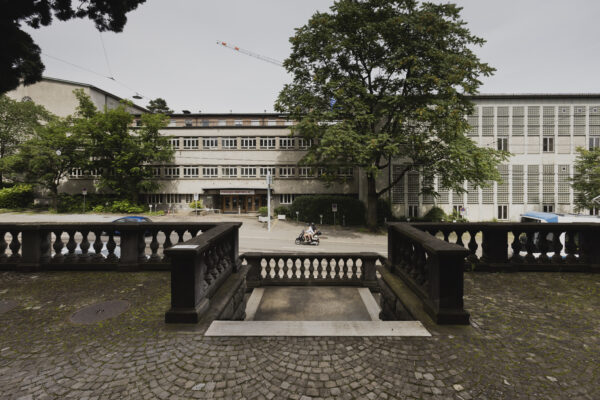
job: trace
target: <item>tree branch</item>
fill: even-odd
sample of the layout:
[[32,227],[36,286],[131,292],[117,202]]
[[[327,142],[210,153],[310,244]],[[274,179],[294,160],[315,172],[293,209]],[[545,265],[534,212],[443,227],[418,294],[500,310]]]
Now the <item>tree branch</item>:
[[397,175],[399,176],[393,180],[388,186],[377,192],[377,196],[379,196],[384,193],[388,191],[400,181],[409,170],[410,165],[407,165],[403,170],[401,174]]

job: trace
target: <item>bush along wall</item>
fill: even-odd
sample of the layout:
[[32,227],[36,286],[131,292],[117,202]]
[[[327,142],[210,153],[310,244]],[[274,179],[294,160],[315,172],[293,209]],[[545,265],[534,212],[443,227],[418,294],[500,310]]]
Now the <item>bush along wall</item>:
[[366,223],[365,216],[366,209],[363,203],[359,200],[351,197],[326,195],[314,195],[312,196],[300,196],[296,198],[290,207],[290,218],[295,219],[297,210],[299,212],[298,216],[300,221],[309,222],[320,223],[319,215],[323,213],[323,224],[334,224],[334,216],[332,210],[332,204],[337,204],[336,224],[341,225],[345,217],[345,225],[363,225]]
[[8,187],[0,190],[0,208],[8,208],[12,209],[19,208],[27,208],[33,206],[34,195],[32,186],[30,185],[17,184],[12,187]]

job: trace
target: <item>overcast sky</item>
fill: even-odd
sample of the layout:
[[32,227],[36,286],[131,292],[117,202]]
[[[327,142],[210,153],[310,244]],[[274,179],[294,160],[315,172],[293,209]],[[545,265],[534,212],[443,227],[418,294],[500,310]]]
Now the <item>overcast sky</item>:
[[[171,108],[179,112],[184,109],[194,112],[272,112],[275,99],[282,87],[290,78],[283,68],[233,51],[216,44],[220,40],[280,60],[286,59],[290,50],[289,39],[295,28],[304,24],[315,11],[326,11],[333,2],[326,0],[211,0],[149,0],[128,15],[128,21],[122,33],[103,33],[102,37],[106,50],[108,65],[105,59],[100,35],[89,20],[62,22],[55,20],[50,27],[29,31],[44,53],[45,76],[89,83],[117,95],[130,98],[137,92],[146,97],[135,102],[145,106],[150,98],[164,97]],[[599,93],[600,29],[597,19],[600,14],[600,0],[458,0],[458,4],[464,7],[462,14],[471,32],[488,40],[477,52],[481,60],[498,69],[494,76],[484,80],[480,93]],[[49,57],[56,57],[80,67],[75,67]],[[110,81],[106,76],[113,76],[117,82]]]

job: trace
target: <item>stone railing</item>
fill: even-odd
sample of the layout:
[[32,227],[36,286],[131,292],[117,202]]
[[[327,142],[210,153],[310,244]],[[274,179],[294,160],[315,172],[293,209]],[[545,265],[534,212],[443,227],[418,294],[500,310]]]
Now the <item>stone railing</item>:
[[463,269],[465,258],[469,255],[469,251],[455,244],[451,244],[443,241],[406,223],[388,223],[388,258],[386,267],[381,270],[382,278],[379,283],[382,293],[382,319],[398,319],[400,315],[406,314],[403,307],[412,301],[403,297],[407,292],[404,288],[410,289],[429,316],[438,324],[468,324],[469,314],[463,309]]
[[[245,311],[245,271],[240,271],[240,263],[238,255],[240,223],[220,223],[202,234],[182,243],[178,243],[165,250],[165,254],[170,258],[171,266],[171,307],[165,315],[165,323],[198,323],[204,314],[211,314],[213,319],[243,319]],[[230,279],[234,274],[236,279]]]
[[358,286],[367,287],[373,290],[377,290],[376,263],[381,258],[380,254],[367,252],[350,254],[342,253],[322,253],[280,252],[275,253],[247,252],[239,257],[248,264],[247,283],[249,289],[264,286],[315,286],[319,285],[336,286]]
[[431,234],[447,242],[454,243],[469,250],[469,254],[466,261],[466,268],[483,271],[545,271],[600,272],[600,225],[591,223],[412,223],[413,227]]
[[76,223],[0,224],[0,270],[32,271],[55,270],[120,270],[127,271],[160,269],[169,270],[171,264],[164,250],[176,243],[180,243],[210,230],[219,225],[214,223],[193,224],[187,223],[146,223],[129,222],[125,223]]

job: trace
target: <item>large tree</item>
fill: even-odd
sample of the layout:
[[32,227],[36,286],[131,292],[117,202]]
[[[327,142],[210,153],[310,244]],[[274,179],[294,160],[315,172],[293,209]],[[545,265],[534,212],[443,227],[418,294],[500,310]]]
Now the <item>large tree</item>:
[[159,130],[167,124],[168,118],[162,114],[144,114],[140,117],[143,125],[132,131],[131,126],[134,118],[126,109],[126,103],[116,108],[98,111],[88,97],[81,90],[75,90],[76,95],[80,103],[76,117],[73,121],[72,128],[75,134],[80,135],[84,138],[89,160],[85,168],[89,170],[97,170],[100,177],[97,185],[99,189],[116,193],[119,196],[137,203],[140,192],[149,192],[158,189],[158,183],[153,178],[152,164],[168,162],[173,159],[173,151],[168,144],[168,138],[160,135]]
[[106,31],[121,32],[127,21],[126,14],[134,9],[146,0],[79,0],[74,3],[70,0],[1,0],[0,5],[0,68],[0,94],[16,88],[21,81],[25,84],[31,84],[41,80],[44,67],[40,57],[41,49],[35,43],[29,34],[20,28],[23,23],[35,29],[51,24],[53,16],[62,21],[66,21],[75,18],[88,18],[94,21],[96,28],[100,31]]
[[53,207],[57,208],[59,186],[74,168],[78,168],[83,166],[87,157],[81,136],[72,132],[70,119],[55,118],[46,125],[38,127],[32,137],[20,145],[17,153],[5,159],[4,165],[14,180],[36,184],[48,190],[53,200]]
[[150,112],[155,113],[161,113],[166,115],[174,113],[173,112],[173,110],[169,109],[166,100],[165,100],[161,98],[157,98],[153,100],[150,100],[148,105],[147,108]]
[[1,165],[4,158],[13,154],[16,150],[19,144],[31,137],[34,133],[36,129],[40,127],[43,122],[51,120],[52,116],[45,108],[30,101],[16,101],[11,99],[5,95],[0,95],[0,187],[2,186],[5,167]]
[[[368,190],[367,219],[369,226],[376,225],[376,205],[378,197],[385,193],[411,169],[419,170],[424,178],[423,192],[433,192],[432,177],[438,176],[440,186],[463,192],[465,179],[478,186],[499,178],[496,167],[507,155],[492,149],[480,148],[464,135],[469,127],[464,116],[473,111],[469,96],[476,93],[481,83],[478,77],[492,74],[494,69],[479,60],[471,48],[484,44],[484,40],[471,34],[460,17],[460,8],[453,4],[419,3],[413,0],[338,0],[327,14],[318,12],[290,38],[292,53],[283,64],[293,77],[292,83],[285,85],[276,103],[276,110],[287,113],[299,123],[292,129],[297,134],[314,142],[302,163],[325,166],[331,171],[340,166],[361,166],[366,173]],[[403,159],[406,166],[391,184],[380,189],[376,184],[378,175],[391,160]]]
[[575,205],[579,211],[586,209],[600,209],[600,199],[592,201],[600,195],[600,148],[594,148],[589,150],[579,147],[577,149],[578,155],[574,164],[575,171],[572,185],[577,194],[575,200]]

